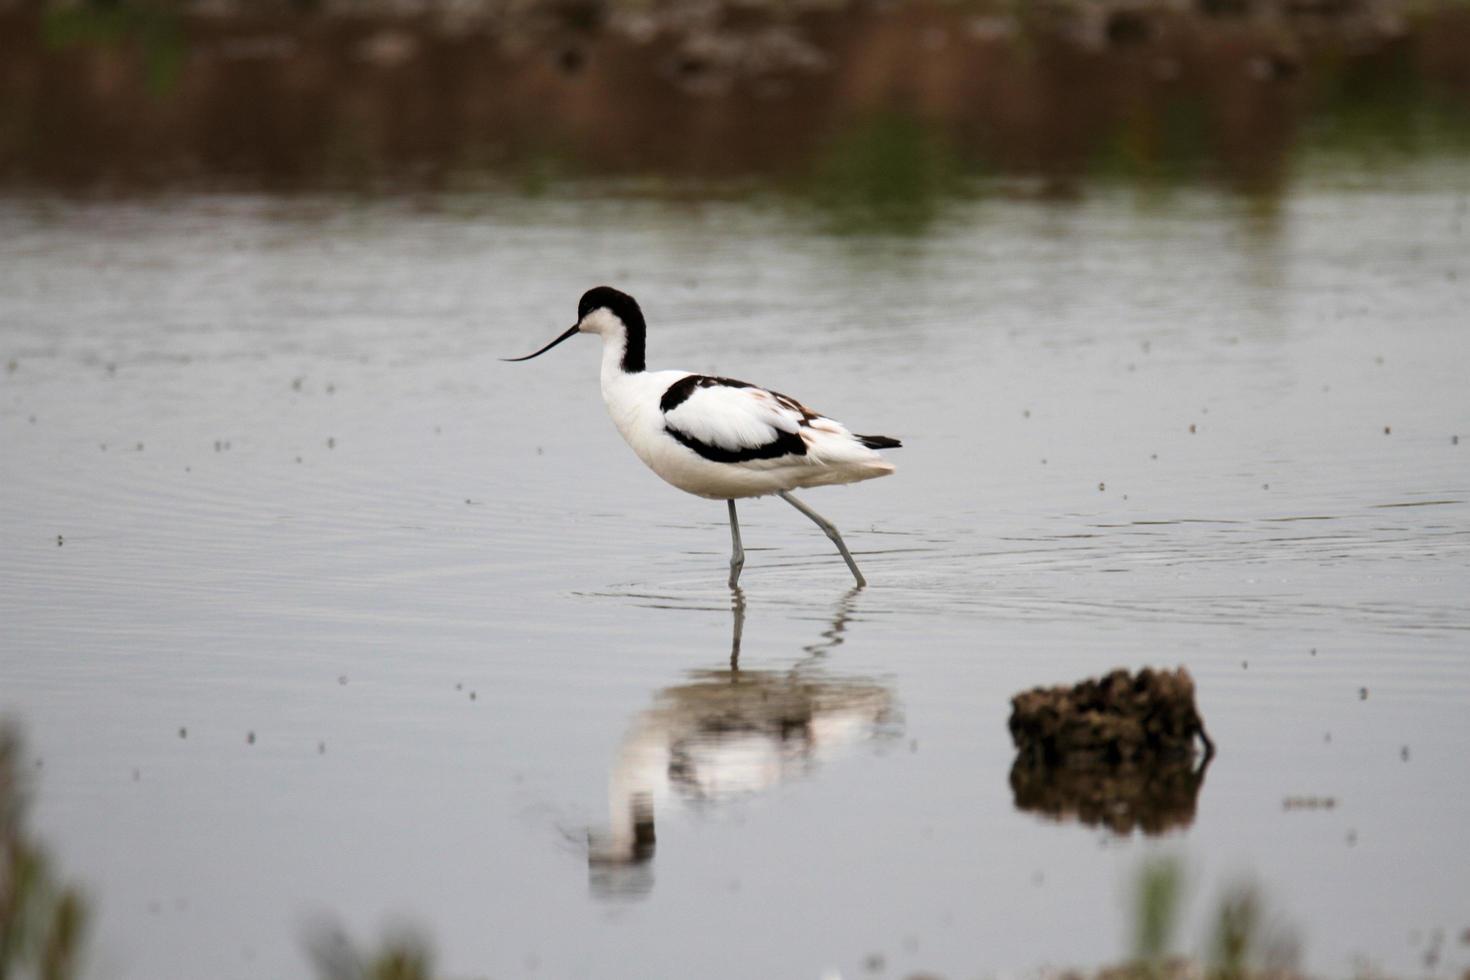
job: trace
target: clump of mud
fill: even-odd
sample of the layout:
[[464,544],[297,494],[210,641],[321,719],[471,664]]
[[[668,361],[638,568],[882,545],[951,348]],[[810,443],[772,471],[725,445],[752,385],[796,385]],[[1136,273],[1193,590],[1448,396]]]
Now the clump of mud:
[[[1141,670],[1136,674],[1121,670],[1071,686],[1033,689],[1013,696],[1009,727],[1018,752],[1009,777],[1016,807],[1060,820],[1075,819],[1085,824],[1105,826],[1122,835],[1139,828],[1148,835],[1191,824],[1206,768],[1214,750],[1195,705],[1193,680],[1183,667],[1173,671]],[[1196,767],[1196,737],[1204,747],[1203,761]]]
[[1207,756],[1214,750],[1195,705],[1193,680],[1185,668],[1172,671],[1144,668],[1134,675],[1120,668],[1097,680],[1089,679],[1071,687],[1036,688],[1013,697],[1009,728],[1020,755],[1030,763],[1044,765],[1112,765],[1193,759],[1196,735],[1202,740]]

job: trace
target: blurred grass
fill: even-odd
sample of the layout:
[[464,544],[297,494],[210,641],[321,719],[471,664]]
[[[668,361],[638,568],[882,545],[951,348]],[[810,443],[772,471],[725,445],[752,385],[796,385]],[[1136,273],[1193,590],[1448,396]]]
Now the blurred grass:
[[1172,950],[1179,917],[1182,894],[1182,871],[1178,862],[1172,859],[1162,858],[1146,861],[1138,874],[1134,916],[1135,931],[1132,956],[1146,971],[1156,971]]
[[323,923],[309,930],[304,944],[319,980],[433,980],[433,954],[428,940],[416,930],[405,927],[397,927],[388,931],[375,949],[362,949],[338,924]]
[[1106,980],[1170,980],[1177,977],[1207,977],[1211,980],[1289,980],[1298,976],[1299,949],[1294,930],[1281,915],[1271,913],[1258,886],[1245,880],[1228,884],[1210,908],[1204,927],[1204,955],[1201,960],[1177,953],[1176,940],[1187,896],[1185,865],[1175,857],[1157,857],[1144,861],[1136,874],[1132,917],[1134,928],[1132,957],[1125,965],[1101,972]]
[[43,846],[31,838],[26,825],[29,805],[26,768],[23,763],[23,743],[14,729],[0,722],[0,979],[69,980],[79,974],[88,918],[88,907],[80,891],[58,880]]

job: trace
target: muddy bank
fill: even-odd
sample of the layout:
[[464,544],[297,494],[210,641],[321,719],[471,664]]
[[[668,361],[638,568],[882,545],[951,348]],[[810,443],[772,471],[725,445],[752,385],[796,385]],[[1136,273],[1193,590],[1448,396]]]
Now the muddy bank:
[[332,5],[0,6],[0,186],[111,189],[184,185],[281,188],[441,188],[493,177],[538,182],[564,175],[779,180],[815,194],[887,201],[908,209],[970,174],[1035,175],[1062,194],[1088,175],[1203,178],[1255,191],[1273,191],[1303,148],[1353,154],[1463,152],[1470,146],[1470,9],[1460,5],[1413,7],[1381,0],[1199,0],[1198,4],[1057,3],[1019,8],[927,3],[806,5],[684,4],[636,7],[564,0],[551,4],[454,5],[448,13],[340,13]]

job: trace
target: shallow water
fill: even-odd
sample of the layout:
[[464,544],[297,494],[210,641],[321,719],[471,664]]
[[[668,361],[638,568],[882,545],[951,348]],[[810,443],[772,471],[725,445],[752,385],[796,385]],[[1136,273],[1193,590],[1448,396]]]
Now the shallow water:
[[[1098,189],[1071,203],[981,193],[919,237],[830,236],[821,217],[769,203],[663,201],[596,191],[548,198],[452,197],[417,204],[298,198],[165,198],[130,203],[0,202],[0,712],[23,722],[38,767],[36,826],[98,908],[94,977],[290,977],[309,973],[300,938],[323,915],[366,937],[403,917],[425,926],[449,975],[800,977],[928,970],[951,977],[1113,961],[1129,950],[1128,887],[1145,854],[1180,854],[1191,872],[1182,946],[1202,950],[1210,906],[1231,881],[1253,878],[1318,973],[1461,971],[1470,877],[1470,394],[1470,182],[1433,167],[1302,184],[1270,209],[1207,192]],[[723,506],[678,494],[644,471],[604,418],[590,339],[523,366],[496,360],[535,349],[568,323],[582,288],[605,280],[635,293],[650,317],[650,363],[739,376],[790,392],[862,430],[902,437],[895,478],[805,495],[844,531],[873,585],[859,593],[823,536],[779,500],[741,505],[747,551],[737,665]],[[1127,667],[1187,665],[1218,749],[1192,814],[1158,838],[1051,819],[1014,806],[1006,716],[1014,692]],[[651,802],[657,850],[639,866],[603,860],[627,844],[632,800]],[[1437,966],[1423,962],[1437,928],[1449,938]]]

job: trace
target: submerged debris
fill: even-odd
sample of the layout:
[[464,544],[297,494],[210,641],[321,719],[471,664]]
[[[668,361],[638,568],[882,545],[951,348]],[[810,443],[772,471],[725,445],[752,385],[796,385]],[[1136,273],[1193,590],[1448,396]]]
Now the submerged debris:
[[[1195,706],[1193,681],[1184,667],[1171,672],[1145,669],[1132,676],[1124,669],[1071,687],[1037,688],[1014,696],[1009,727],[1018,752],[1009,777],[1016,807],[1062,820],[1075,819],[1090,825],[1103,825],[1122,835],[1139,828],[1148,835],[1191,824],[1208,763],[1214,751]],[[1205,746],[1202,764],[1195,766],[1195,736]]]

